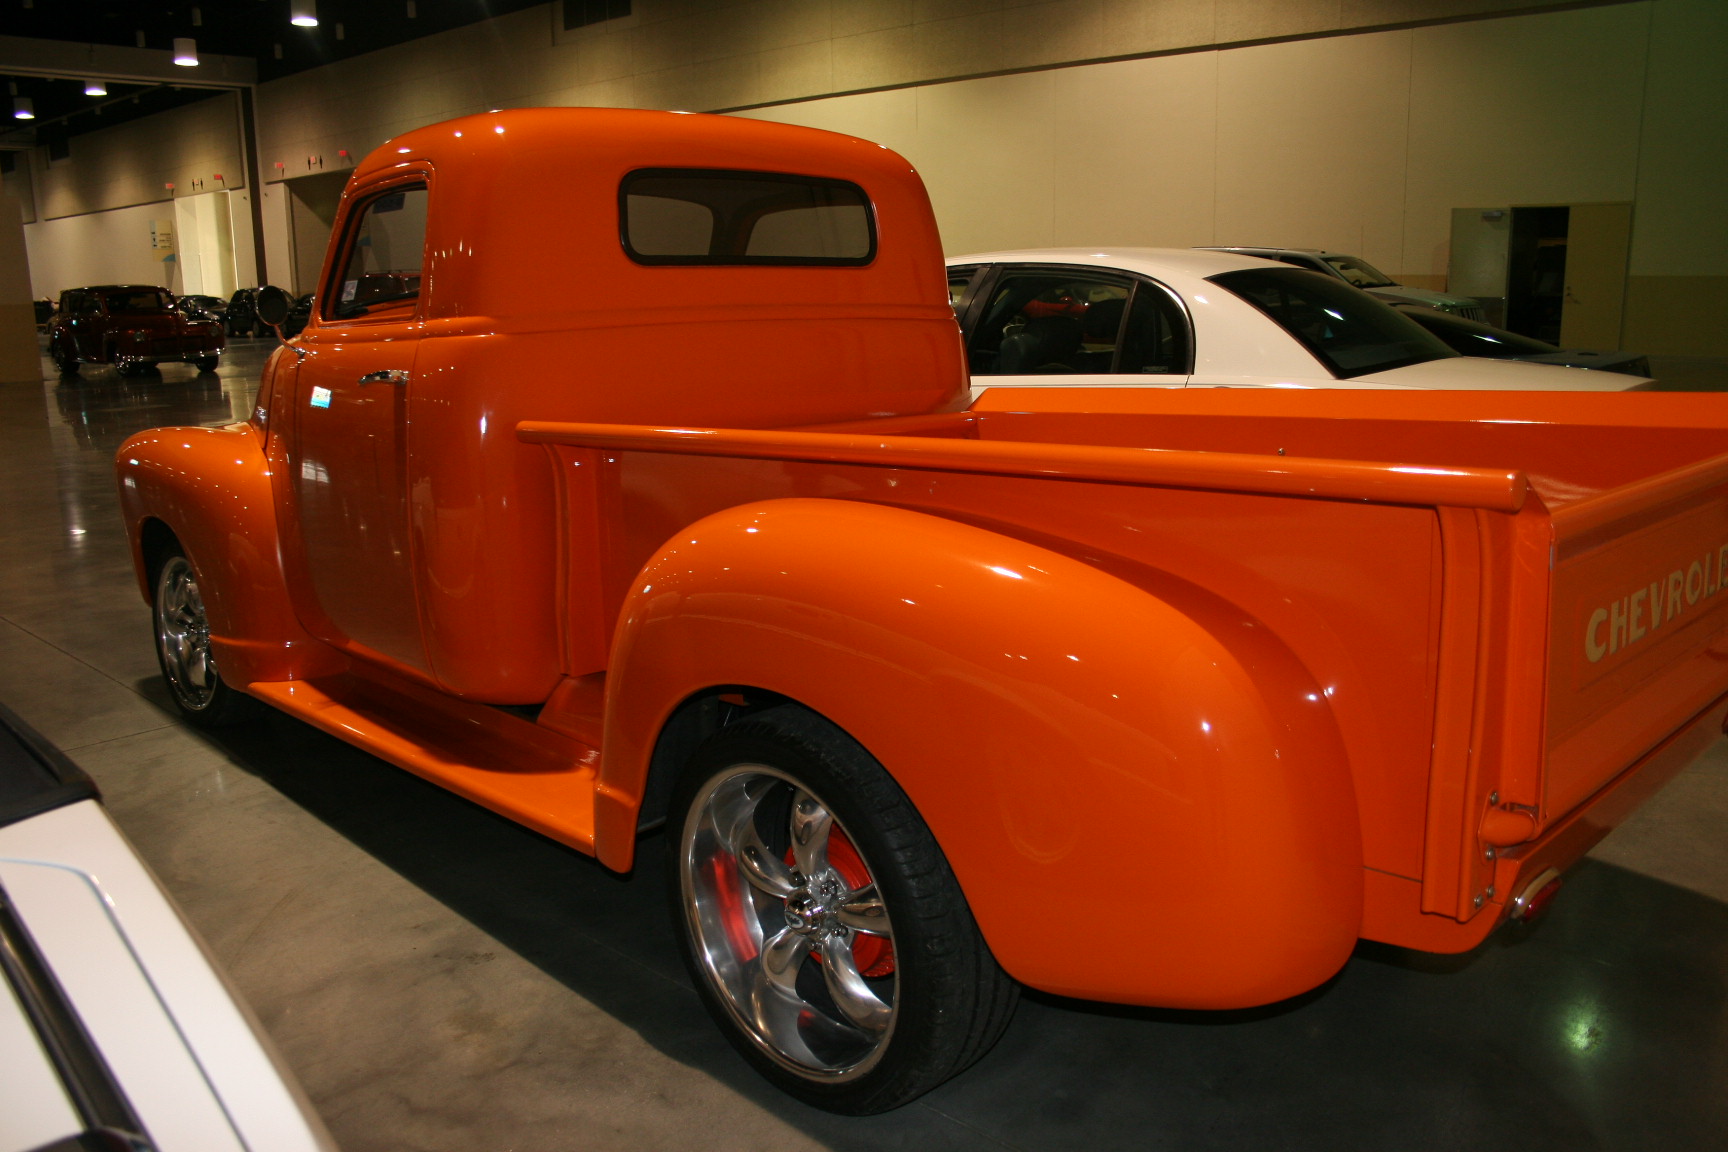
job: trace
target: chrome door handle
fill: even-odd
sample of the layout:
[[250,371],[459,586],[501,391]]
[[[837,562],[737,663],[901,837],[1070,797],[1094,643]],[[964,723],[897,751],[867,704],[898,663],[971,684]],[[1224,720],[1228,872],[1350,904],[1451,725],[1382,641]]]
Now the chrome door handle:
[[400,385],[408,382],[410,374],[407,370],[396,369],[374,371],[359,377],[357,384],[362,385],[381,383]]

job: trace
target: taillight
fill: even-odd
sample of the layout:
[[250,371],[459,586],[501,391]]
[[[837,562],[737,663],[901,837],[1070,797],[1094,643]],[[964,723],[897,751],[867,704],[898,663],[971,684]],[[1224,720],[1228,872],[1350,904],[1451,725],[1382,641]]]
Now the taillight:
[[1529,922],[1540,916],[1560,890],[1562,879],[1557,869],[1549,868],[1524,887],[1512,901],[1510,918],[1518,921]]

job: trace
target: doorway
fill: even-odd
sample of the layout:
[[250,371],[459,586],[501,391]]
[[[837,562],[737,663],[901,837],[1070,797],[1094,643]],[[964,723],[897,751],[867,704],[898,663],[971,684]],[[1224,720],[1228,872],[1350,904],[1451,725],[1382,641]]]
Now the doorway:
[[1558,345],[1565,297],[1565,274],[1571,210],[1566,206],[1512,208],[1506,293],[1506,326],[1510,331]]
[[227,300],[237,286],[235,242],[229,191],[225,190],[177,198],[174,202],[174,230],[178,249],[179,293],[208,295]]
[[1513,207],[1507,252],[1506,327],[1513,331],[1570,348],[1613,350],[1620,346],[1633,207],[1629,202]]
[[282,182],[287,191],[292,239],[292,264],[291,291],[297,295],[314,291],[332,231],[341,194],[349,175],[347,170],[299,177]]

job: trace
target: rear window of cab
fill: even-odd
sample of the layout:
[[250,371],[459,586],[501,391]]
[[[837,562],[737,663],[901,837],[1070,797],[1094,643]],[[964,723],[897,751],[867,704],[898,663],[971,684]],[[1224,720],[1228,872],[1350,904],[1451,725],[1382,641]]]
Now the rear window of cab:
[[641,169],[627,175],[619,188],[620,236],[629,258],[644,265],[865,265],[873,260],[876,248],[874,213],[862,188],[847,181],[781,173],[703,169]]

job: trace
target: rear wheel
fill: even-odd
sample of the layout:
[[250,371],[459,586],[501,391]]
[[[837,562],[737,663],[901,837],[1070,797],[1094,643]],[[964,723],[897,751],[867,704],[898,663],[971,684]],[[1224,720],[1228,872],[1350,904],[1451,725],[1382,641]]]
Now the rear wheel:
[[707,1008],[733,1044],[769,1081],[810,1104],[842,1114],[870,1114],[901,1106],[964,1069],[985,1053],[1007,1025],[1019,989],[993,960],[941,850],[902,790],[868,753],[841,730],[796,706],[782,706],[721,730],[702,744],[676,788],[668,847],[677,881],[673,909],[690,969]]
[[185,555],[176,549],[165,558],[155,579],[152,612],[158,662],[176,708],[187,720],[202,727],[221,727],[244,721],[256,715],[260,706],[251,698],[234,690],[222,679],[211,650],[208,621],[196,576]]
[[219,365],[219,356],[214,355],[195,358],[192,362],[200,373],[214,373]]

